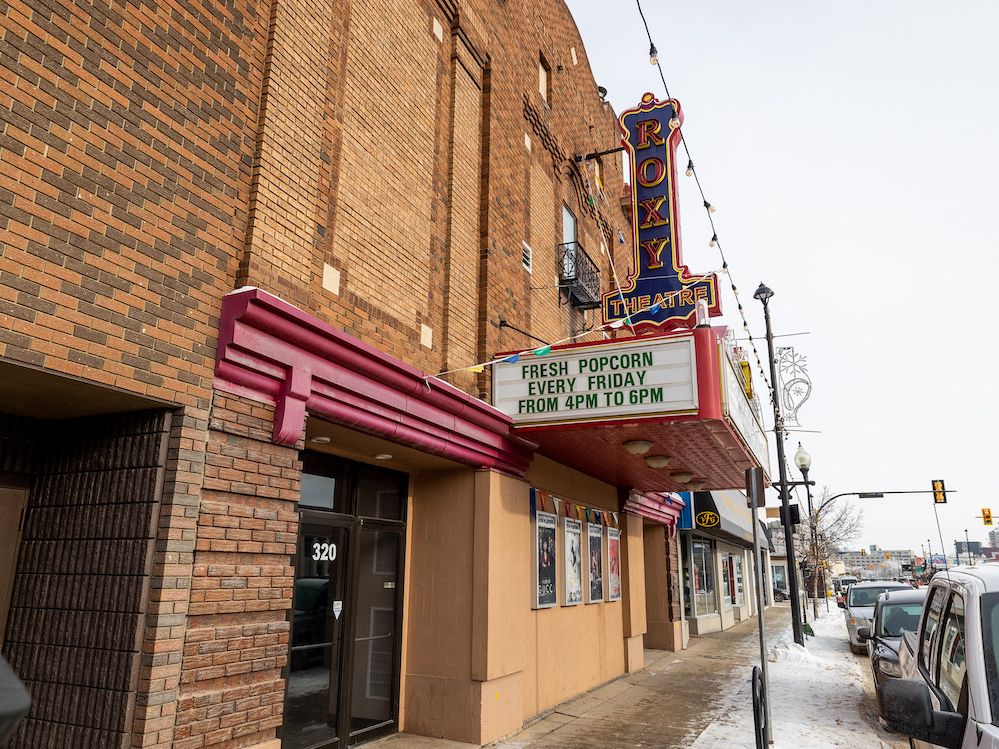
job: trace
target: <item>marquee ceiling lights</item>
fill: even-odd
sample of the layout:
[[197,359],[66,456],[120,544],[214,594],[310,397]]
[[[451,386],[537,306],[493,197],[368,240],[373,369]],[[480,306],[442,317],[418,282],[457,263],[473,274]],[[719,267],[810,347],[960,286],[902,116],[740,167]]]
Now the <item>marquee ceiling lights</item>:
[[672,459],[670,456],[660,455],[651,455],[645,457],[645,462],[649,467],[658,469],[663,468],[670,463]]
[[634,455],[643,455],[651,449],[653,443],[647,440],[629,440],[622,443],[623,447],[630,453]]
[[331,438],[328,436],[317,436],[310,439],[310,442],[317,444],[328,444],[331,442]]
[[706,482],[705,480],[701,479],[695,479],[697,480],[692,480],[686,483],[686,488],[691,491],[698,491],[702,490]]
[[674,471],[669,474],[670,479],[680,484],[684,484],[685,485],[689,483],[693,477],[692,473],[688,471]]

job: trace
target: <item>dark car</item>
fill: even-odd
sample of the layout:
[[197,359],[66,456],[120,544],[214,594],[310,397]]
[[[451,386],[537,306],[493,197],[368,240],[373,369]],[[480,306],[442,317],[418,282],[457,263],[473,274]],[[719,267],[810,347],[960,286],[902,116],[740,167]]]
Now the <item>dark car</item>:
[[862,641],[866,641],[876,689],[890,678],[901,678],[898,653],[902,636],[907,632],[913,632],[917,630],[926,595],[926,590],[911,589],[890,591],[881,595],[876,603],[871,626],[860,628],[857,637]]
[[783,602],[789,598],[789,593],[787,589],[779,587],[774,587],[773,592],[774,602]]

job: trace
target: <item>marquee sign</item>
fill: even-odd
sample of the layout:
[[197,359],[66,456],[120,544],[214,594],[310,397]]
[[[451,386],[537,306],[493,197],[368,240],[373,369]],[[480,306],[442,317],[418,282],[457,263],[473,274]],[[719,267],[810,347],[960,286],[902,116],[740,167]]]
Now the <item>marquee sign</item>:
[[694,339],[687,335],[640,339],[625,343],[563,347],[538,360],[493,366],[494,406],[510,415],[518,426],[542,424],[567,424],[698,413],[698,400]]
[[621,116],[620,124],[624,134],[622,142],[630,157],[632,193],[632,223],[634,242],[634,253],[631,273],[619,291],[615,289],[603,295],[603,319],[605,324],[629,317],[632,325],[653,327],[663,330],[692,325],[696,318],[697,303],[704,300],[712,317],[721,314],[716,275],[694,275],[681,263],[680,234],[676,186],[676,148],[680,140],[679,124],[684,116],[676,99],[658,101],[652,93],[645,93],[639,107],[625,111]]

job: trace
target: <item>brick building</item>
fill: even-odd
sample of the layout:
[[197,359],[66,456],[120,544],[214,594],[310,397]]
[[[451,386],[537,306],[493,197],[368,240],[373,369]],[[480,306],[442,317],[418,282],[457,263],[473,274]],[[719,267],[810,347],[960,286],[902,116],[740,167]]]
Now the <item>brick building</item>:
[[[373,0],[369,2],[105,2],[15,0],[2,6],[0,189],[0,634],[5,656],[30,689],[34,705],[12,741],[15,747],[345,747],[397,729],[481,743],[509,733],[535,714],[641,665],[643,647],[682,647],[674,510],[656,493],[684,489],[618,448],[630,436],[616,431],[605,460],[515,431],[510,417],[493,408],[490,375],[469,365],[599,326],[599,294],[631,263],[630,228],[618,155],[578,163],[573,156],[615,147],[621,141],[616,116],[600,97],[575,25],[562,1]],[[590,523],[620,532],[621,597],[601,604],[536,608],[531,606],[532,495],[571,498]],[[710,429],[690,439],[662,430],[689,468],[726,487],[752,459],[744,445]]]

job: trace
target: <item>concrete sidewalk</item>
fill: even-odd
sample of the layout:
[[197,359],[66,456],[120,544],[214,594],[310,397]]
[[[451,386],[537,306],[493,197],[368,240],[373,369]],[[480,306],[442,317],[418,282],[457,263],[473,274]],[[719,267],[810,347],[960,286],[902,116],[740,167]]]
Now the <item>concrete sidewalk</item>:
[[[757,621],[753,618],[726,631],[691,639],[687,650],[679,653],[646,651],[646,668],[607,684],[559,706],[518,733],[489,745],[493,749],[566,749],[622,747],[687,748],[725,707],[725,696],[729,694],[733,680],[750,678],[751,666],[759,661]],[[397,734],[374,744],[380,749],[468,749],[473,745],[402,734]],[[770,607],[766,615],[768,641],[775,638],[789,625],[790,611],[787,605]]]

